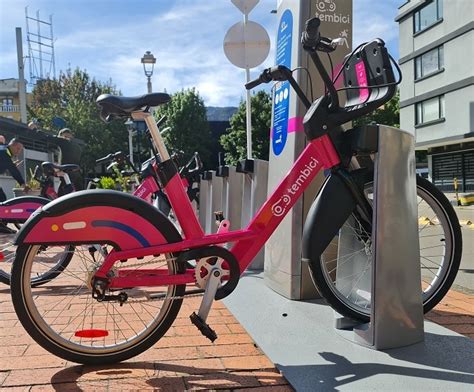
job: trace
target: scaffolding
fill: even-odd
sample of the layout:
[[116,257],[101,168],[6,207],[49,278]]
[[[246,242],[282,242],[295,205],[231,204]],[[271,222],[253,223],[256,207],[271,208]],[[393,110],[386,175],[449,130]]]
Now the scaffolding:
[[29,84],[34,86],[38,80],[56,77],[54,44],[53,31],[52,15],[49,15],[49,22],[41,19],[39,10],[36,11],[36,17],[32,17],[28,15],[28,7],[25,7],[26,26],[27,32],[28,53],[30,77]]

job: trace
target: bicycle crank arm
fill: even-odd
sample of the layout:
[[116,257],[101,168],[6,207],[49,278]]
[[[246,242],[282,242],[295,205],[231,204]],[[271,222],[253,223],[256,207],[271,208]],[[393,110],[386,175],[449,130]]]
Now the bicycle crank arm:
[[204,295],[198,313],[193,313],[190,317],[191,322],[199,329],[201,333],[213,342],[217,337],[216,332],[205,322],[208,316],[218,288],[221,280],[221,273],[219,268],[213,268],[207,281]]

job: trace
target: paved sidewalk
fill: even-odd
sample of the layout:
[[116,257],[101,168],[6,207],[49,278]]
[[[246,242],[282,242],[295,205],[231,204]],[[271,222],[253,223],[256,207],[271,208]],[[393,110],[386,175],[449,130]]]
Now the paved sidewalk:
[[221,302],[215,302],[208,320],[219,336],[214,345],[189,322],[189,315],[199,307],[199,298],[190,298],[185,301],[180,314],[174,325],[160,342],[141,355],[130,360],[113,366],[99,367],[83,366],[67,362],[50,354],[37,345],[26,333],[17,319],[12,307],[9,290],[1,288],[0,293],[0,389],[7,391],[28,391],[51,390],[67,391],[144,390],[180,391],[189,390],[224,389],[226,390],[241,389],[256,391],[294,391]]
[[[175,324],[161,341],[152,348],[136,358],[113,366],[101,367],[82,366],[66,362],[44,351],[28,336],[19,323],[13,310],[8,289],[0,289],[0,389],[6,391],[28,391],[51,390],[69,391],[142,390],[152,390],[174,391],[215,389],[232,390],[242,389],[256,391],[293,391],[275,367],[254,343],[251,338],[221,302],[215,303],[208,320],[220,336],[214,345],[200,335],[196,328],[190,324],[188,317],[191,312],[198,308],[199,298],[187,299]],[[442,302],[426,318],[473,339],[474,339],[474,296],[451,291]]]
[[474,339],[474,296],[451,290],[445,297],[432,311],[425,315],[426,319],[436,323],[465,336]]

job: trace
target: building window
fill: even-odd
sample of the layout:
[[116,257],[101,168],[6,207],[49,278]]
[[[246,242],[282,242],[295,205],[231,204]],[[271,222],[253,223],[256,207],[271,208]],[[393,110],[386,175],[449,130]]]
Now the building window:
[[416,113],[415,124],[418,125],[435,121],[444,118],[445,112],[445,102],[444,95],[436,97],[417,103],[416,106]]
[[443,0],[434,0],[416,12],[414,14],[414,32],[417,33],[429,27],[436,22],[442,18],[443,14]]
[[0,107],[0,112],[12,112],[14,108],[13,107],[13,99],[8,97],[2,99],[2,104]]
[[443,48],[444,47],[440,46],[421,55],[415,58],[415,80],[426,76],[442,69],[444,65],[444,59]]

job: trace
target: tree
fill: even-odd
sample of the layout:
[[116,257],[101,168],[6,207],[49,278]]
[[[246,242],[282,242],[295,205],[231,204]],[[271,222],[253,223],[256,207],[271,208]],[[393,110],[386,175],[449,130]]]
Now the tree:
[[400,119],[399,92],[398,90],[393,98],[380,108],[369,114],[353,121],[353,126],[367,125],[374,122],[378,124],[382,124],[399,128],[400,126]]
[[206,109],[203,100],[195,89],[191,89],[183,90],[172,95],[169,103],[158,107],[155,111],[155,117],[158,121],[164,114],[167,118],[164,127],[170,127],[170,130],[164,134],[164,138],[169,150],[184,151],[184,160],[189,159],[196,150],[199,153],[204,165],[209,165],[210,155],[210,133],[206,113]]
[[[269,94],[264,91],[260,91],[251,97],[252,136],[252,143],[253,157],[261,159],[268,160],[269,154],[269,137],[271,122],[271,98]],[[220,142],[225,152],[225,159],[227,164],[236,164],[240,159],[244,159],[247,155],[246,128],[246,106],[245,102],[241,101],[237,112],[231,118],[229,132],[221,136]]]
[[58,79],[47,79],[38,82],[33,90],[33,103],[29,108],[29,116],[38,119],[42,129],[52,134],[57,134],[53,124],[53,117],[60,117],[64,119],[67,127],[71,129],[77,138],[85,142],[82,153],[81,166],[84,173],[94,170],[96,159],[116,150],[127,150],[127,141],[128,134],[123,120],[115,120],[107,124],[100,119],[99,112],[95,102],[97,97],[102,93],[120,94],[112,84],[110,80],[106,83],[99,82],[89,76],[86,71],[76,68],[73,72],[70,68],[65,72],[61,72]]

